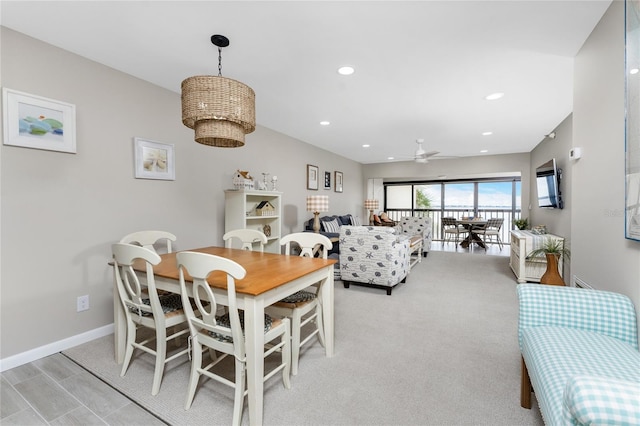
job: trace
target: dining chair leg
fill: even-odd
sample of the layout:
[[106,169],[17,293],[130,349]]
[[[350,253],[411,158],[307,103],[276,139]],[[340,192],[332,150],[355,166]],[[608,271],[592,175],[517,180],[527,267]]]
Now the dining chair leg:
[[319,303],[316,307],[316,317],[315,319],[318,330],[318,339],[322,347],[325,347],[324,328],[322,312],[322,305],[323,304]]
[[125,375],[129,365],[132,358],[133,353],[134,349],[133,344],[136,338],[136,325],[132,323],[127,324],[126,336],[125,353],[122,367],[120,375],[122,377]]
[[152,388],[152,394],[153,396],[157,395],[160,389],[161,384],[164,370],[164,366],[166,357],[167,344],[166,337],[166,328],[162,327],[158,327],[156,330],[156,351],[155,355],[156,359],[155,366],[153,383]]
[[286,389],[291,389],[290,375],[291,377],[291,361],[292,355],[291,346],[292,342],[290,332],[289,333],[290,328],[288,326],[285,332],[281,337],[281,341],[283,345],[281,351],[281,358],[282,362],[285,366],[282,373],[283,377],[283,383]]
[[198,343],[197,339],[193,338],[192,341],[192,349],[191,354],[192,358],[191,365],[190,375],[187,393],[185,404],[185,410],[187,410],[191,407],[195,394],[200,374],[199,370],[201,369],[202,365],[202,346]]
[[297,375],[298,371],[298,366],[300,349],[301,333],[301,321],[302,321],[300,312],[297,310],[293,310],[293,314],[291,320],[291,344],[292,362],[291,375]]
[[234,357],[235,361],[235,391],[234,400],[233,417],[232,424],[238,426],[241,424],[243,407],[244,403],[244,397],[246,381],[246,364]]

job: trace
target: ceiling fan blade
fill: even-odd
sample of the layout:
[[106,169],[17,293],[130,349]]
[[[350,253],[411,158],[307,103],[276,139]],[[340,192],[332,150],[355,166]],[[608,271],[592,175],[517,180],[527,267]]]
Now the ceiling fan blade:
[[423,155],[426,157],[428,157],[436,155],[440,153],[441,152],[435,151],[429,151],[431,152],[427,152]]

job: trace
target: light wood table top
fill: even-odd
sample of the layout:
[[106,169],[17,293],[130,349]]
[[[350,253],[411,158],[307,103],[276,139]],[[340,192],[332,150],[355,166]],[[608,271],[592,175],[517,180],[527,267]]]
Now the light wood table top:
[[[220,247],[206,247],[186,251],[205,253],[227,258],[232,260],[244,267],[247,273],[244,279],[236,280],[236,292],[244,294],[256,296],[283,284],[336,263],[336,259],[310,258],[306,257],[292,256]],[[154,276],[179,281],[179,272],[176,261],[176,253],[161,254],[162,261],[154,267]],[[221,272],[216,272],[209,278],[209,284],[214,287],[226,290],[226,275]],[[144,271],[144,266],[140,265],[134,269]],[[190,280],[188,274],[185,279]]]

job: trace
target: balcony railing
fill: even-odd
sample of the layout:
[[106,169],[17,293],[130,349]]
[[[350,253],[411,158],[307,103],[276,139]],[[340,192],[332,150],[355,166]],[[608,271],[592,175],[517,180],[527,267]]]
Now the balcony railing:
[[[426,216],[431,217],[433,229],[432,230],[433,240],[437,241],[441,241],[443,237],[442,217],[453,217],[459,220],[463,217],[474,216],[473,210],[467,209],[420,209],[410,210],[392,209],[386,211],[388,216],[393,220],[400,221],[402,217],[411,216],[423,217]],[[521,218],[521,211],[516,209],[515,216],[512,214],[512,210],[494,209],[478,209],[477,215],[485,219],[492,218],[503,218],[504,220],[500,233],[500,237],[504,244],[510,244],[510,231],[515,228],[512,220]]]

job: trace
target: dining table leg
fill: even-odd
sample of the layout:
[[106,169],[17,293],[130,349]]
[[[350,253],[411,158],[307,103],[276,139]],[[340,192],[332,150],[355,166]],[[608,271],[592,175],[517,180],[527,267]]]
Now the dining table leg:
[[249,297],[245,299],[244,315],[245,327],[246,359],[249,421],[250,425],[262,425],[263,419],[264,361],[264,299],[259,297]]
[[325,354],[328,358],[334,356],[334,274],[333,270],[334,266],[330,265],[327,269],[327,276],[321,285],[321,300],[323,312],[323,322],[325,337]]

